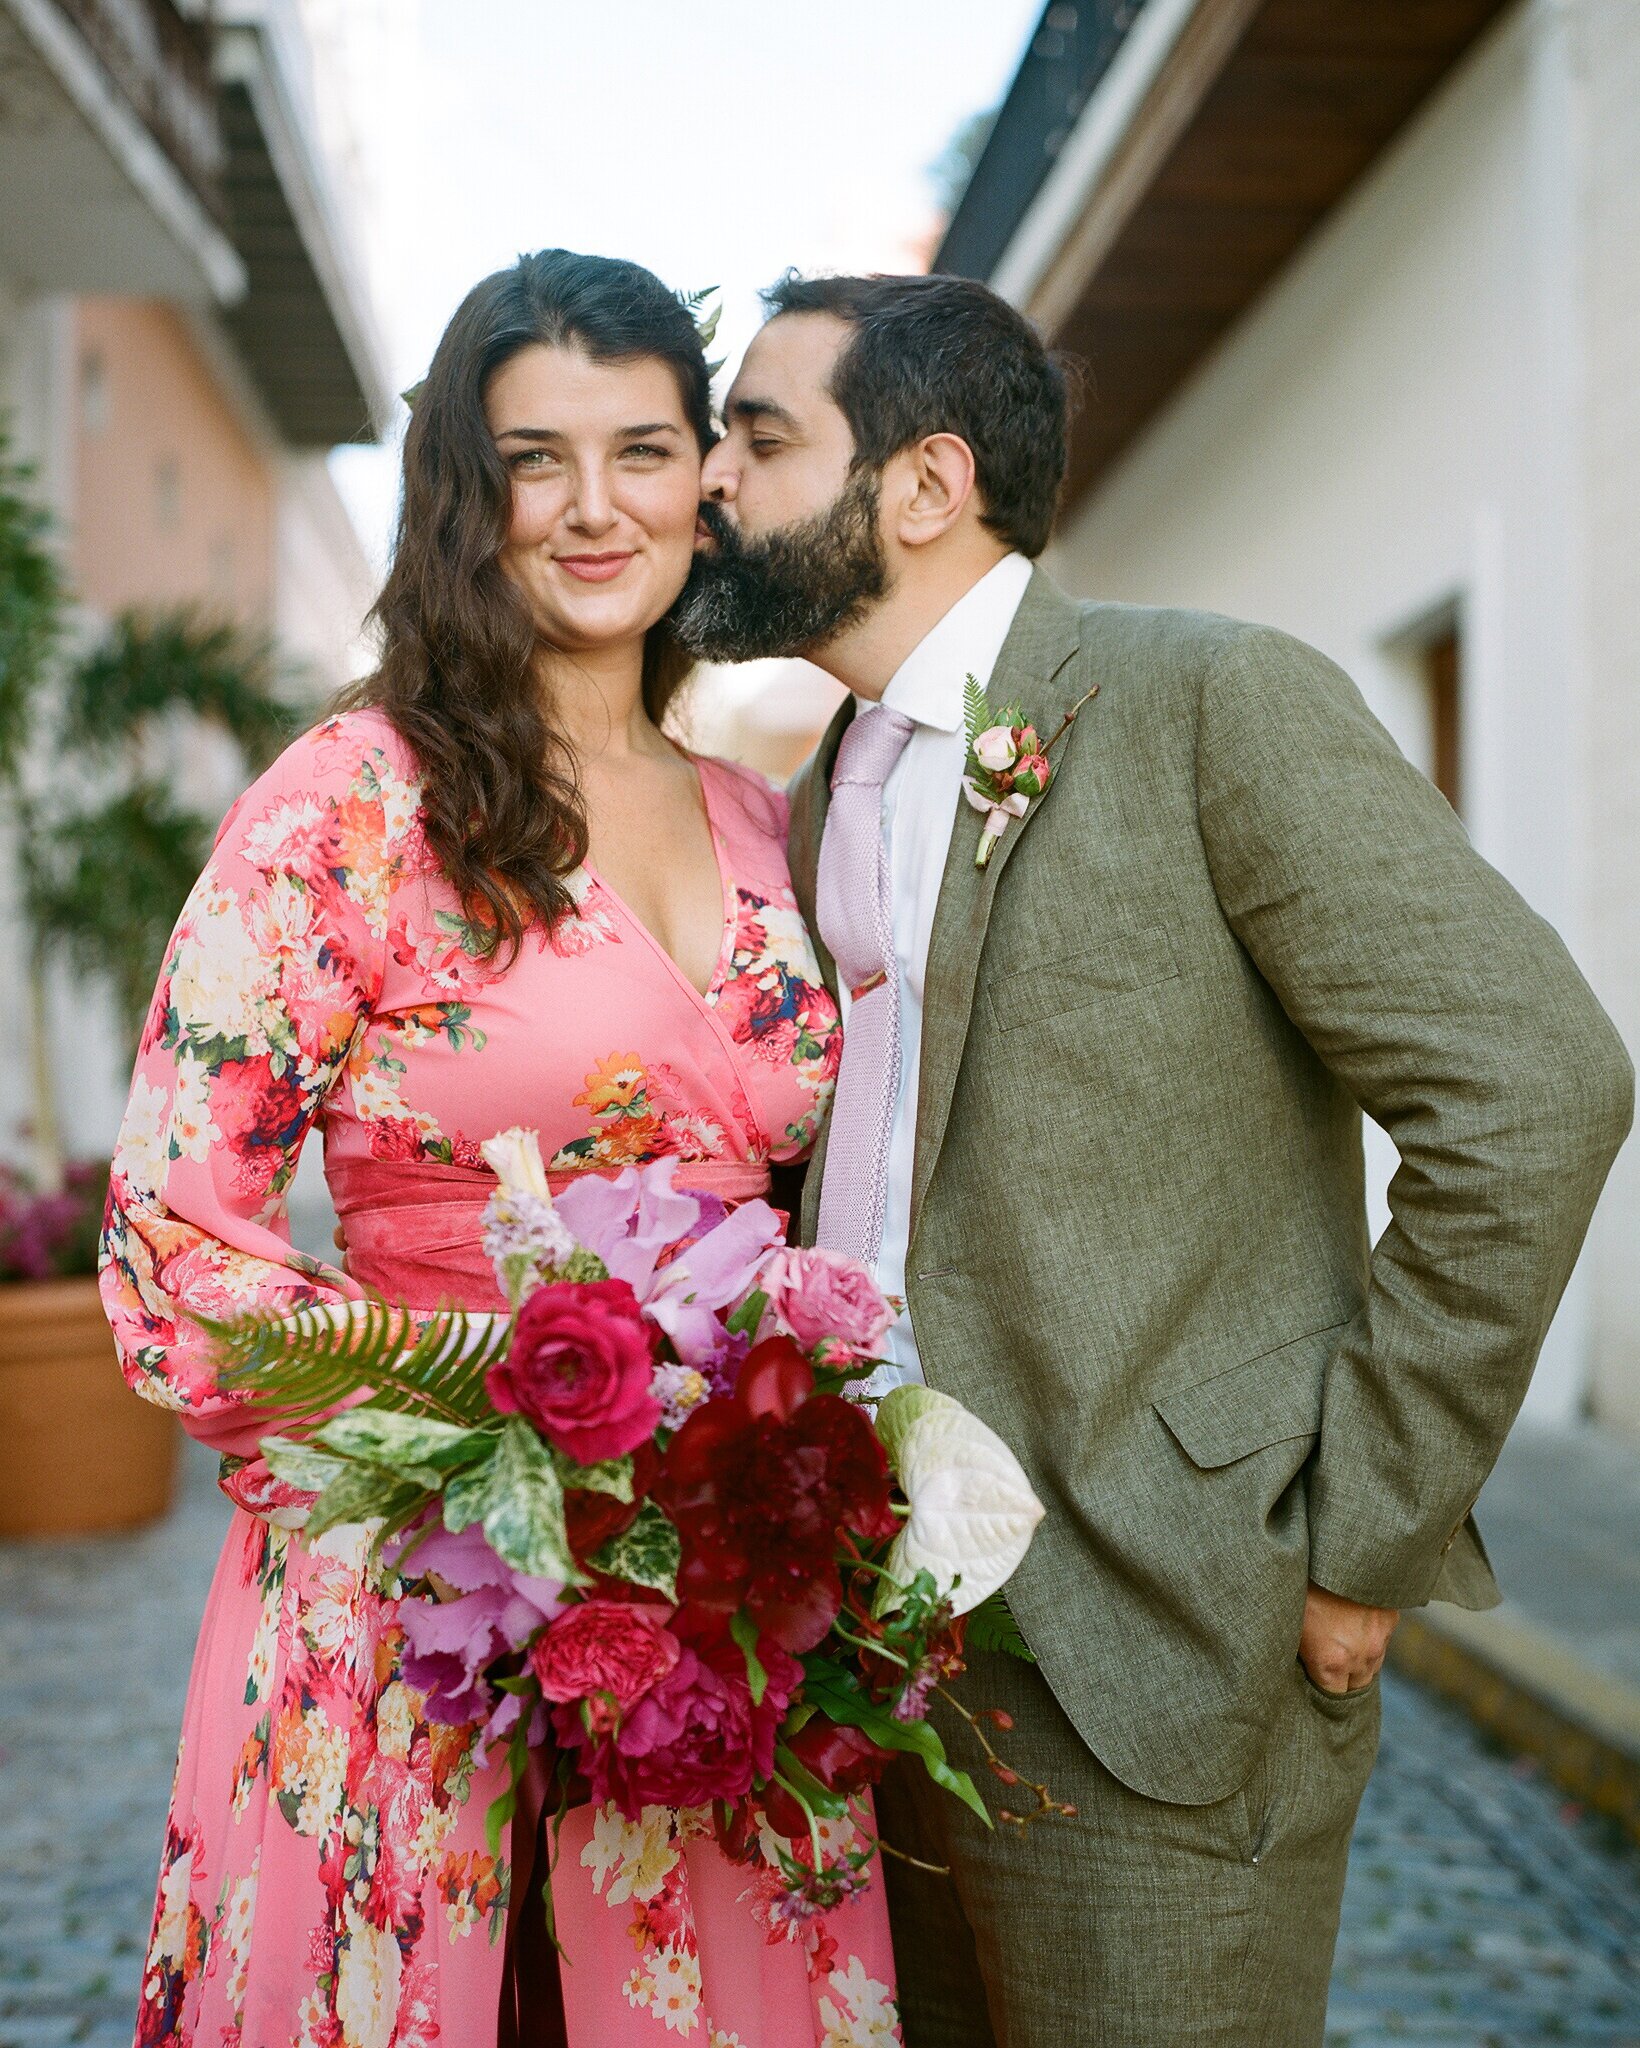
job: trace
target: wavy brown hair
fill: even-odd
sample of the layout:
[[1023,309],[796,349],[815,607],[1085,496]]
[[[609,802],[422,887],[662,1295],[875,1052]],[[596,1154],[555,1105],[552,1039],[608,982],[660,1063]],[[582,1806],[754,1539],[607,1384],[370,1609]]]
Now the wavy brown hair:
[[[492,439],[483,406],[489,380],[513,356],[531,345],[574,346],[599,363],[656,358],[671,366],[702,453],[712,444],[708,369],[692,313],[650,271],[628,262],[551,248],[527,255],[473,287],[446,328],[414,404],[404,447],[402,500],[392,567],[372,614],[384,641],[377,671],[345,693],[343,708],[375,707],[385,713],[413,751],[424,783],[423,816],[429,847],[493,952],[504,945],[510,957],[531,921],[555,922],[571,905],[566,879],[586,858],[589,831],[573,751],[547,715],[536,670],[537,636],[527,604],[499,566],[513,502],[510,474]],[[645,711],[658,723],[692,663],[664,621],[650,630],[644,650],[642,690]]]

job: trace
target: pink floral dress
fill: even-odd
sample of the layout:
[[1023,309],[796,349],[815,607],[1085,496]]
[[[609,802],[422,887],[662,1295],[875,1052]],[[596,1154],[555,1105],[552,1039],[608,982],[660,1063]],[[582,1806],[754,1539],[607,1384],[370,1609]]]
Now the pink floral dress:
[[[210,1595],[190,1683],[135,2041],[201,2048],[491,2048],[497,2037],[512,1866],[487,1852],[483,1821],[498,1775],[474,1762],[468,1732],[431,1722],[401,1674],[397,1608],[364,1568],[364,1531],[339,1529],[311,1546],[288,1526],[298,1506],[256,1453],[265,1420],[217,1387],[206,1337],[188,1313],[295,1306],[359,1291],[342,1273],[291,1249],[284,1208],[300,1148],[316,1123],[357,1278],[418,1306],[500,1304],[477,1239],[489,1178],[479,1143],[514,1124],[535,1128],[557,1172],[610,1171],[665,1155],[729,1201],[763,1189],[769,1164],[803,1156],[822,1117],[840,1051],[836,1008],[821,983],[784,864],[784,802],[756,778],[723,762],[698,763],[724,888],[723,946],[704,996],[590,868],[574,878],[575,912],[493,967],[423,845],[414,762],[384,717],[361,712],[328,721],[296,743],[235,806],[175,931],[145,1031],[113,1171],[102,1286],[129,1384],[223,1454],[223,1485],[237,1507]],[[767,1866],[728,1863],[694,1814],[653,1807],[635,1824],[583,1807],[565,1822],[553,1884],[572,2048],[693,2040],[705,2048],[844,2048],[899,2039],[880,1887],[824,1920],[787,1925]]]

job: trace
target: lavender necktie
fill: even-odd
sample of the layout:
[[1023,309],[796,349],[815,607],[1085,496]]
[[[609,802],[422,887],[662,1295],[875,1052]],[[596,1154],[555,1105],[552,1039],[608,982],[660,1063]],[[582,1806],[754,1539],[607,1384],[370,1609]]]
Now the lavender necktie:
[[818,1244],[854,1256],[871,1268],[879,1252],[884,1224],[889,1143],[900,1072],[899,982],[893,944],[891,884],[882,813],[884,783],[915,727],[914,720],[880,703],[858,713],[842,737],[836,760],[817,874],[817,922],[851,1000],[826,1150],[817,1233]]

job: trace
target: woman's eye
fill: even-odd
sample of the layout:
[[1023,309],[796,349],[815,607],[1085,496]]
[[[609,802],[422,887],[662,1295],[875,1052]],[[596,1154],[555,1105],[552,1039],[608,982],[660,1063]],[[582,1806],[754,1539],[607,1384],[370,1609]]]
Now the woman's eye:
[[628,456],[644,459],[665,459],[672,453],[670,449],[653,444],[634,444],[625,451]]
[[515,473],[528,472],[539,472],[557,460],[549,451],[538,449],[529,449],[513,455],[510,459],[509,466]]

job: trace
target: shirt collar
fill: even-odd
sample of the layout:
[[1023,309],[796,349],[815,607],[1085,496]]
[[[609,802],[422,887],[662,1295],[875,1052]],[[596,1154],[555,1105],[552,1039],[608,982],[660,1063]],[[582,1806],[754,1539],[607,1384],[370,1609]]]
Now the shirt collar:
[[964,594],[902,662],[880,700],[924,726],[952,734],[962,729],[964,681],[970,673],[986,687],[1032,574],[1032,563],[1017,552],[1008,554]]

